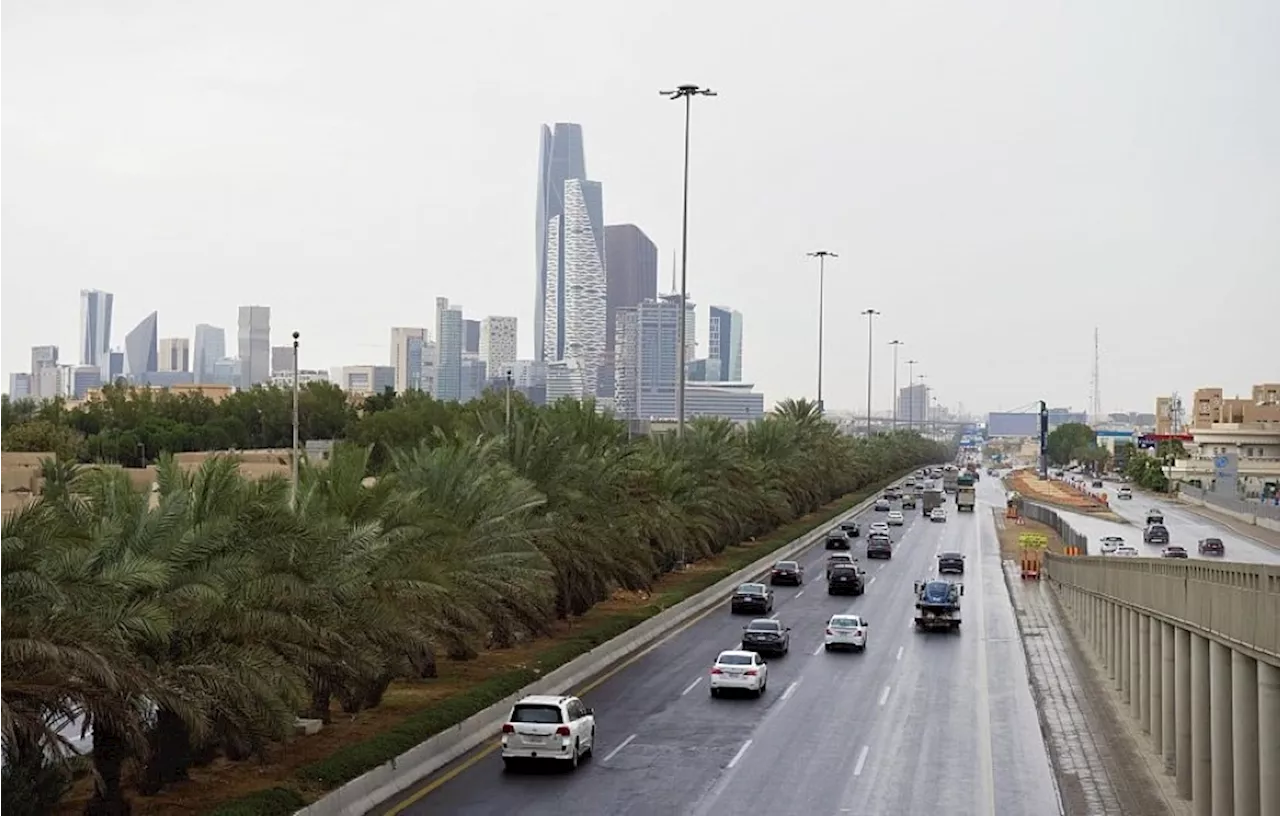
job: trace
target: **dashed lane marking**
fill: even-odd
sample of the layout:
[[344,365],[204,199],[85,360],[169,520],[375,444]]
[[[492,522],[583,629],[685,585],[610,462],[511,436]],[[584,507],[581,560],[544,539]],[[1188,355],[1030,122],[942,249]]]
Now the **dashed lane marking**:
[[904,651],[904,647],[900,646],[897,651],[895,661],[900,661],[903,655]]
[[703,678],[700,677],[696,679],[680,693],[682,696],[686,695],[699,685]]
[[780,701],[786,701],[792,694],[795,690],[798,684],[798,681],[792,681],[781,696]]
[[739,749],[726,766],[727,769],[733,769],[740,760],[752,744],[752,740],[748,739]]
[[604,757],[603,762],[607,763],[617,755],[622,750],[633,741],[637,738],[637,734],[632,734]]
[[860,776],[863,770],[869,751],[869,746],[864,745],[860,751],[853,772],[853,776]]
[[890,694],[891,686],[886,685],[882,691],[879,700],[879,705],[884,706]]

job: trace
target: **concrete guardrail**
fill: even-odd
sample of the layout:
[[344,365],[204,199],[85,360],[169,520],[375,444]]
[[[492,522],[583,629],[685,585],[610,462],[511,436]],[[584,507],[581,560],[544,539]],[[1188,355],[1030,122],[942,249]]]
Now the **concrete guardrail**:
[[725,600],[739,584],[761,576],[777,561],[789,559],[823,540],[826,532],[841,521],[869,509],[879,496],[877,491],[870,498],[697,594],[639,624],[634,628],[578,657],[503,700],[479,712],[456,726],[428,739],[396,758],[346,783],[307,807],[297,811],[296,816],[360,816],[487,741],[495,738],[515,702],[528,695],[565,693],[671,633],[677,627]]

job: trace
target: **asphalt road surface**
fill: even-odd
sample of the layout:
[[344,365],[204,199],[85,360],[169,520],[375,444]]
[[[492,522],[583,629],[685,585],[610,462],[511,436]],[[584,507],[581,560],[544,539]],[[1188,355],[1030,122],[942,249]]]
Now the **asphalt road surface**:
[[[807,578],[801,588],[775,587],[777,618],[793,629],[790,655],[770,659],[768,690],[761,699],[711,699],[707,683],[709,668],[720,650],[738,647],[747,616],[731,616],[727,602],[590,688],[583,697],[596,710],[600,742],[594,756],[574,772],[505,773],[493,743],[472,753],[372,813],[488,816],[495,813],[642,816],[739,813],[890,816],[924,812],[1044,816],[1058,812],[1053,778],[1028,684],[1024,656],[1004,584],[990,508],[1004,502],[999,487],[983,483],[978,513],[957,514],[951,502],[947,523],[933,523],[908,510],[906,527],[892,529],[896,547],[892,561],[867,561],[861,538],[853,550],[868,572],[869,587],[862,597],[827,596],[823,576],[826,553],[818,546],[803,555]],[[913,628],[913,582],[934,575],[937,553],[955,549],[967,555],[962,628],[958,634],[918,633]],[[826,653],[822,647],[825,624],[832,613],[854,611],[869,619],[869,647],[862,653]],[[884,513],[862,515],[864,534],[868,524]]]
[[[1124,539],[1126,544],[1137,548],[1142,556],[1159,557],[1162,546],[1143,544],[1142,536],[1147,510],[1157,507],[1163,514],[1170,533],[1170,544],[1185,547],[1192,559],[1198,558],[1280,565],[1280,551],[1259,540],[1249,538],[1213,520],[1181,508],[1176,503],[1137,491],[1131,500],[1114,499],[1119,483],[1106,483],[1112,510],[1131,523],[1126,525],[1066,511],[1058,511],[1076,530],[1089,536],[1089,554],[1100,555],[1100,540],[1103,536],[1116,535]],[[1225,556],[1200,556],[1197,547],[1199,540],[1208,537],[1218,537],[1224,541]]]

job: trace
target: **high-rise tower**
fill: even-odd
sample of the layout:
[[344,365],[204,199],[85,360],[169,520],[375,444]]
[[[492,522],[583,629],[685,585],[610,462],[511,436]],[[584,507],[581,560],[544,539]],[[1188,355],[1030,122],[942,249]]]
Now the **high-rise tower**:
[[80,365],[102,366],[109,352],[113,303],[113,294],[98,290],[81,290],[80,295],[81,308],[80,329]]

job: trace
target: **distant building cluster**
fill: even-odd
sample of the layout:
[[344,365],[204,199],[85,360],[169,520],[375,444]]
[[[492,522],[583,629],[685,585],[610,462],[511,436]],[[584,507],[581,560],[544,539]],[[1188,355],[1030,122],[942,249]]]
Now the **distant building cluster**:
[[[658,294],[658,248],[636,224],[605,225],[602,184],[587,177],[581,125],[562,123],[542,128],[537,193],[536,268],[537,287],[533,331],[534,359],[519,359],[518,323],[512,315],[466,319],[462,306],[436,297],[434,315],[420,325],[391,327],[388,364],[347,365],[335,369],[297,368],[293,344],[272,345],[271,308],[260,305],[239,306],[234,348],[228,348],[226,329],[211,324],[196,324],[192,336],[159,337],[159,315],[154,310],[113,345],[113,294],[97,290],[80,292],[80,351],[76,365],[60,360],[58,345],[33,346],[30,371],[10,375],[10,398],[82,398],[107,382],[179,389],[201,386],[247,389],[255,386],[330,381],[356,395],[420,391],[442,400],[469,402],[491,388],[512,388],[540,405],[564,397],[591,398],[626,420],[665,422],[676,417],[680,366],[686,369],[686,416],[719,416],[746,421],[763,416],[763,396],[743,381],[743,316],[727,306],[710,306],[705,355],[697,353],[697,310],[691,301],[681,313],[679,294]],[[681,320],[687,337],[680,349]]]

